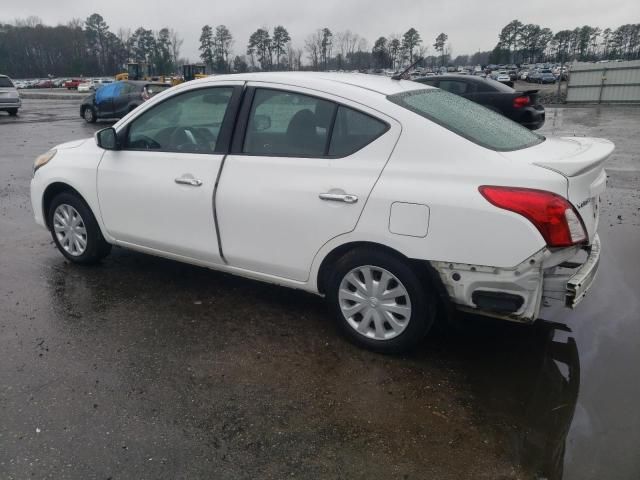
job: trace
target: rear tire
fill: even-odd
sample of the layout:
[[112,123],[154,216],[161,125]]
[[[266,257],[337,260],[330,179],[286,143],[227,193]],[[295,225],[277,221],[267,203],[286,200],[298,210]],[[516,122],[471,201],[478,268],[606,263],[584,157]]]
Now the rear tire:
[[97,116],[95,111],[93,107],[86,107],[83,112],[83,116],[84,120],[88,123],[95,123],[97,119]]
[[17,116],[18,110],[19,109],[15,108],[13,109],[8,109],[7,111],[10,116]]
[[399,353],[408,351],[415,347],[422,341],[434,322],[437,307],[435,291],[427,281],[419,276],[407,261],[387,252],[373,248],[363,248],[350,251],[337,261],[328,280],[326,289],[328,304],[338,327],[347,338],[355,344],[380,353]]
[[98,224],[89,207],[82,198],[72,192],[64,192],[55,196],[50,205],[47,217],[53,240],[60,252],[69,260],[78,264],[95,264],[110,253],[111,245],[105,241]]

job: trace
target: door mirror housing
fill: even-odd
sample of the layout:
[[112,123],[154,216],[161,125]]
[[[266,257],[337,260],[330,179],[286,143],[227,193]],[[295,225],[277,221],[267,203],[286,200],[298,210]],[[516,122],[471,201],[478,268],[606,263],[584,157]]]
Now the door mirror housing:
[[119,150],[119,143],[116,130],[112,126],[104,129],[100,130],[96,133],[96,142],[99,147],[108,150]]

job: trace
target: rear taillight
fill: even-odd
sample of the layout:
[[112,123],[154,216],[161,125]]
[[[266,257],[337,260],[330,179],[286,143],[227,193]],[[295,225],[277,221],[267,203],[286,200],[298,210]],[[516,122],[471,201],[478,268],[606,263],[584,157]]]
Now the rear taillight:
[[521,108],[530,105],[531,102],[530,97],[526,96],[520,96],[513,99],[513,107],[516,108]]
[[563,247],[570,246],[584,242],[587,238],[586,231],[578,213],[566,199],[556,194],[545,191],[525,188],[494,186],[480,186],[479,191],[489,202],[496,206],[519,214],[530,220],[539,231],[549,247]]

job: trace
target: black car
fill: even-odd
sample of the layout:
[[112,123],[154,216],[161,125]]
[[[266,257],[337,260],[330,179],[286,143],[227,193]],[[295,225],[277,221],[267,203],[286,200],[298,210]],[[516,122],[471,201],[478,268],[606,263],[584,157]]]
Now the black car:
[[517,91],[510,87],[499,82],[472,76],[442,75],[444,76],[419,78],[414,81],[439,88],[461,96],[500,113],[509,118],[532,130],[539,129],[545,123],[545,111],[543,106],[538,103],[538,90]]
[[80,116],[90,123],[94,122],[98,119],[118,119],[123,117],[145,101],[157,94],[171,87],[163,83],[143,81],[130,81],[126,80],[112,83],[99,88],[96,92],[90,95],[84,99],[80,107]]

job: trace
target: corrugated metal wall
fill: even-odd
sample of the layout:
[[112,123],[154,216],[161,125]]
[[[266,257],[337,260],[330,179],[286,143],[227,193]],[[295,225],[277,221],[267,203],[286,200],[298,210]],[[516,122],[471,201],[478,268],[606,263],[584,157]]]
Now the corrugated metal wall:
[[576,63],[571,67],[567,96],[567,103],[640,103],[640,61],[628,61],[628,62],[590,63]]

